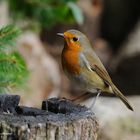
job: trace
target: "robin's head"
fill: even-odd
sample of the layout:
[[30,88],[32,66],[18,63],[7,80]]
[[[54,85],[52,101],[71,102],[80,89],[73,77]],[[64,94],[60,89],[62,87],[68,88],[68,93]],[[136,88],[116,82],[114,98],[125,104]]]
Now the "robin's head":
[[87,38],[84,34],[79,31],[75,30],[69,30],[63,33],[58,33],[58,35],[63,36],[65,40],[66,44],[65,48],[66,46],[68,49],[72,49],[76,50],[83,49],[86,45],[87,47],[87,45],[89,42]]

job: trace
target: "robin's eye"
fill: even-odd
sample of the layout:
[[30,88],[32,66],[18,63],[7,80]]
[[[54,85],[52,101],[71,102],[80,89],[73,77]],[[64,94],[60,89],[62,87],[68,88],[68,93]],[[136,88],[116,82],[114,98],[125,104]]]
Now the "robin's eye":
[[74,42],[78,41],[78,38],[76,37],[74,37],[72,38]]

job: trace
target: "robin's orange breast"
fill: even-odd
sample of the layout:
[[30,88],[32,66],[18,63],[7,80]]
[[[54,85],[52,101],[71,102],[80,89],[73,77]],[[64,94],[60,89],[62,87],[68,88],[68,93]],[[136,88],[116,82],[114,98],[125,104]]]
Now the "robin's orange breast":
[[80,73],[80,69],[79,56],[79,52],[78,51],[74,51],[69,49],[64,49],[62,53],[62,66],[64,70],[65,71],[71,74],[79,74]]

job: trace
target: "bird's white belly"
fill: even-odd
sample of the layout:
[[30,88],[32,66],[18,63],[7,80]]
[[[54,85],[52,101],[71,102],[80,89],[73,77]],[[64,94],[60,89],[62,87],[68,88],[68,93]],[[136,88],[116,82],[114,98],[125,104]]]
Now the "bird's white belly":
[[92,92],[93,93],[97,91],[97,87],[95,83],[95,86],[93,81],[91,85],[91,83],[88,79],[87,80],[85,76],[81,74],[82,75],[69,75],[69,73],[66,73],[66,74],[71,81],[82,90],[86,91],[87,92]]

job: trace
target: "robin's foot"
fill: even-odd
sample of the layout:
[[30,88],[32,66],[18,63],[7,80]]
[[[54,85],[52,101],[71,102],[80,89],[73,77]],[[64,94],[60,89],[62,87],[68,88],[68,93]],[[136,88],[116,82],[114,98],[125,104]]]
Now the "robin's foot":
[[99,96],[101,93],[100,89],[97,93],[97,97],[96,95],[95,99],[93,99],[93,101],[90,107],[90,109],[93,109],[96,102],[99,97]]

